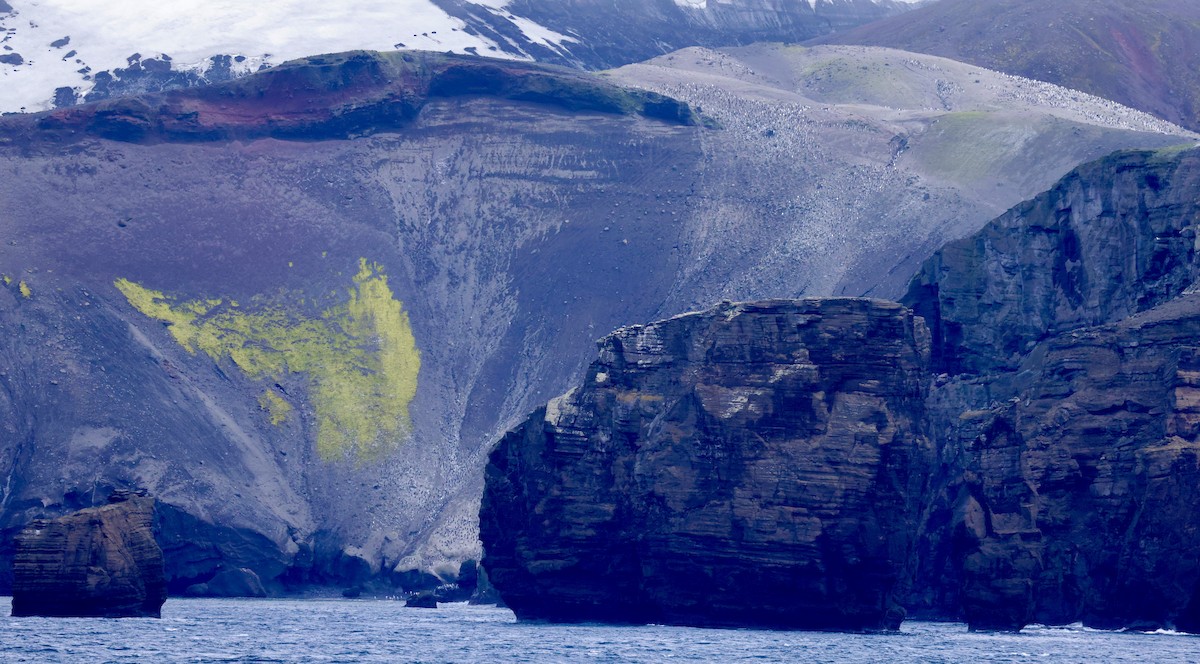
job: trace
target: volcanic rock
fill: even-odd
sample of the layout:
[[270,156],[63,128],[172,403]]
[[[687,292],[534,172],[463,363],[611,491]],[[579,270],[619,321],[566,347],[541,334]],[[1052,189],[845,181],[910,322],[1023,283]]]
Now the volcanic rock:
[[167,595],[162,552],[154,540],[154,499],[140,496],[113,496],[118,502],[85,510],[49,521],[35,521],[18,536],[14,567],[13,616],[158,617]]
[[900,603],[910,584],[915,540],[934,450],[923,428],[928,341],[923,323],[898,304],[866,299],[805,299],[732,305],[620,330],[605,338],[583,386],[556,399],[502,439],[489,460],[481,517],[486,570],[507,604],[521,619],[860,630],[896,628],[905,613]]
[[[1009,207],[1044,190],[1076,164],[1123,147],[1169,145],[1186,139],[1177,128],[1061,90],[930,57],[861,48],[808,49],[765,46],[716,52],[696,48],[601,77],[534,65],[417,53],[332,55],[306,59],[223,85],[0,119],[0,333],[0,477],[11,478],[0,501],[0,594],[10,587],[11,538],[31,519],[90,507],[94,487],[145,486],[156,494],[170,593],[209,582],[225,569],[251,569],[270,594],[313,583],[350,588],[412,569],[437,575],[479,555],[477,518],[487,452],[497,438],[582,377],[601,333],[720,302],[823,295],[900,295],[914,269],[948,237],[966,236]],[[322,426],[331,407],[363,392],[325,390],[311,357],[295,357],[296,333],[334,308],[344,311],[364,260],[407,317],[420,367],[412,398],[340,405],[373,421],[393,417],[389,436],[371,437],[371,427]],[[373,335],[338,335],[367,365],[339,375],[357,381],[386,356]],[[373,442],[343,446],[350,431]]]
[[205,582],[191,585],[183,593],[189,596],[200,597],[265,597],[267,593],[260,578],[253,570],[246,568],[220,568],[218,572],[210,579]]
[[935,368],[948,374],[980,374],[1014,370],[1037,342],[1063,331],[1120,320],[1178,297],[1200,274],[1197,253],[1197,220],[1200,216],[1200,150],[1167,149],[1159,151],[1124,151],[1084,165],[1070,173],[1047,192],[1012,208],[973,236],[946,245],[922,266],[902,301],[927,320],[932,331]]
[[935,365],[944,372],[929,399],[930,426],[942,456],[927,540],[923,542],[916,608],[940,606],[944,617],[964,616],[975,629],[1018,629],[1027,623],[1066,624],[1079,621],[1098,628],[1166,627],[1195,623],[1200,564],[1186,552],[1200,550],[1195,516],[1200,510],[1200,300],[1197,294],[1196,224],[1200,219],[1200,149],[1117,154],[1081,168],[1049,192],[999,218],[973,238],[949,245],[927,263],[904,301],[928,319],[933,330]]
[[438,608],[438,601],[436,595],[432,592],[425,592],[418,593],[407,600],[405,606],[409,608],[419,608],[434,609]]
[[[867,300],[807,300],[737,305],[620,331],[605,340],[583,386],[554,401],[502,440],[489,461],[481,521],[487,567],[497,588],[522,619],[878,629],[899,618],[886,612],[905,600],[920,616],[967,620],[972,630],[1016,631],[1033,622],[1114,629],[1197,628],[1200,611],[1200,562],[1185,553],[1200,548],[1200,305],[1198,244],[1200,148],[1118,153],[1075,170],[1050,191],[1007,212],[971,238],[950,244],[925,263],[900,305]],[[902,600],[892,593],[905,591],[913,559],[918,560],[914,592]],[[925,319],[931,328],[932,359],[924,360]]]

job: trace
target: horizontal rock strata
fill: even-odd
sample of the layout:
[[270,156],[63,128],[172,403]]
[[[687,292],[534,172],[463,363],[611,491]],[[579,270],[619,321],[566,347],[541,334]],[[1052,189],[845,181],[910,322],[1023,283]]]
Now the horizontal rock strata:
[[582,387],[555,400],[502,440],[490,458],[481,521],[488,574],[508,605],[523,619],[861,630],[895,628],[900,622],[932,447],[923,430],[927,345],[925,327],[902,306],[873,299],[811,299],[730,305],[645,326],[622,329],[605,339]]
[[163,556],[154,538],[154,499],[138,496],[122,497],[106,506],[87,509],[49,521],[35,521],[18,537],[15,561],[12,611],[14,616],[91,617],[158,617],[166,597]]
[[965,617],[974,628],[1014,630],[1032,622],[1118,628],[1200,627],[1200,567],[1189,553],[1200,549],[1194,518],[1200,509],[1200,430],[1197,401],[1200,298],[1195,294],[1200,150],[1121,153],[1078,169],[1048,193],[1005,214],[974,237],[949,245],[927,263],[903,301],[927,317],[933,330],[935,364],[944,371],[932,393],[929,412],[942,457],[933,515],[922,557],[917,604],[946,617]]

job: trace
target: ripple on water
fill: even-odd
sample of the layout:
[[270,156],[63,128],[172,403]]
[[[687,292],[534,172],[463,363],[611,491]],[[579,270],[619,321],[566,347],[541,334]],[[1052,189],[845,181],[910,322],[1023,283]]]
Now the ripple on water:
[[435,610],[414,610],[392,600],[254,600],[170,599],[164,607],[163,620],[10,619],[11,600],[2,598],[0,608],[0,662],[269,662],[510,662],[752,662],[775,661],[836,662],[900,662],[1016,664],[1035,662],[1200,662],[1200,638],[1172,633],[1120,633],[1089,630],[1081,626],[1028,628],[1019,634],[971,633],[961,624],[907,622],[899,633],[876,635],[703,629],[665,626],[617,627],[594,625],[518,624],[509,610],[454,604]]

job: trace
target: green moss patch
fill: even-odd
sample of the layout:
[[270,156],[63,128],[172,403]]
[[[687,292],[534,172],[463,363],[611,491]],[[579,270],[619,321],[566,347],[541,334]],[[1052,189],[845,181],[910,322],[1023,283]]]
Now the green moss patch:
[[[409,406],[416,393],[420,358],[407,314],[389,287],[382,267],[362,259],[343,302],[315,315],[303,313],[299,296],[292,303],[280,302],[281,297],[257,297],[245,305],[217,298],[182,301],[122,278],[114,283],[134,308],[147,317],[166,323],[173,338],[190,353],[202,352],[217,362],[230,362],[254,380],[278,380],[289,374],[305,374],[309,383],[309,395],[317,422],[317,450],[322,458],[369,460],[398,447],[411,431]],[[273,425],[283,424],[293,405],[269,390],[258,401]]]

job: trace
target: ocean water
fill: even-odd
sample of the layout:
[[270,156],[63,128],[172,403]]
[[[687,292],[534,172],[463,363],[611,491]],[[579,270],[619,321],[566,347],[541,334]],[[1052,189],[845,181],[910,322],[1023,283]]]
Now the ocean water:
[[403,602],[387,600],[253,600],[169,599],[160,619],[74,619],[10,618],[11,598],[0,601],[0,662],[85,662],[99,664],[114,662],[819,662],[1017,663],[1022,662],[1200,662],[1200,637],[1167,633],[1113,633],[1074,628],[1029,628],[1016,635],[972,634],[961,624],[906,622],[899,633],[866,635],[826,633],[701,629],[663,626],[619,627],[592,625],[562,626],[517,623],[510,610],[450,603],[436,610],[404,608]]

